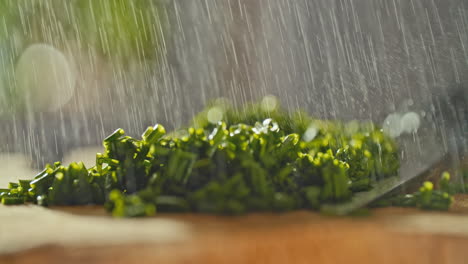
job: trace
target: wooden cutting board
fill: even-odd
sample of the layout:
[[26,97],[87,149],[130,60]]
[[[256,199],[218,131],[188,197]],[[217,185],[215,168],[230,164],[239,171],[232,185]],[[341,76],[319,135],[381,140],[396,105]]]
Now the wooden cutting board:
[[150,219],[112,219],[99,207],[74,207],[46,209],[32,206],[0,207],[0,263],[199,263],[468,263],[468,196],[456,196],[456,201],[450,212],[425,212],[414,209],[390,208],[373,210],[369,216],[357,217],[334,217],[303,211],[281,214],[254,214],[236,217],[185,214],[175,215],[162,214]]
[[[334,217],[306,211],[302,211],[280,214],[253,214],[235,217],[188,214],[159,214],[154,218],[132,219],[112,219],[102,207],[75,207],[45,208],[34,206],[0,206],[0,264],[7,263],[91,263],[263,263],[451,263],[468,263],[468,195],[457,195],[450,212],[431,212],[414,209],[390,208],[372,210],[370,215],[358,217]],[[444,166],[432,170],[426,178],[436,181]]]

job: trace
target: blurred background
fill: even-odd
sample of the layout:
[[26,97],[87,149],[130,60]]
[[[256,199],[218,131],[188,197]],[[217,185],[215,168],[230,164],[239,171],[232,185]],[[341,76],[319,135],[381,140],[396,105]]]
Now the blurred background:
[[[57,160],[93,160],[103,138],[118,127],[124,128],[131,136],[137,136],[149,125],[160,122],[169,129],[183,126],[212,99],[226,97],[236,105],[259,99],[268,94],[275,95],[287,109],[302,108],[319,118],[350,120],[355,119],[394,124],[394,113],[415,113],[422,118],[429,112],[438,112],[442,102],[454,97],[459,99],[443,116],[456,120],[458,132],[462,137],[468,135],[468,123],[465,114],[468,96],[468,2],[464,0],[195,0],[0,0],[0,166],[11,169],[5,174],[23,177],[30,171]],[[468,147],[466,138],[456,143],[463,153]],[[87,154],[78,154],[82,147],[88,148]],[[441,125],[434,123],[434,129]]]

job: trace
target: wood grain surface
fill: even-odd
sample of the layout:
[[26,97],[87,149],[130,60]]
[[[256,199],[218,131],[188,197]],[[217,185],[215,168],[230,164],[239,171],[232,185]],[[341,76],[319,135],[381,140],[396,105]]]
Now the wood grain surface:
[[[456,202],[449,213],[425,212],[414,209],[390,208],[373,210],[370,216],[358,217],[332,217],[304,211],[281,214],[254,214],[236,217],[185,214],[177,215],[161,215],[152,219],[172,219],[190,226],[191,236],[187,239],[165,243],[157,242],[133,242],[109,245],[105,244],[91,246],[84,242],[72,245],[45,244],[32,248],[1,255],[0,263],[468,263],[468,196],[457,196]],[[83,215],[108,219],[103,209],[98,207],[49,208],[62,212],[72,217],[79,217]]]
[[[435,212],[404,208],[385,208],[372,210],[369,215],[357,217],[334,217],[306,211],[302,211],[280,214],[252,214],[234,217],[190,214],[160,214],[154,218],[134,219],[113,219],[99,206],[46,208],[31,206],[8,207],[0,206],[0,264],[55,263],[87,263],[91,264],[112,263],[289,263],[409,263],[413,264],[422,263],[468,263],[468,195],[457,195],[449,212]],[[432,170],[433,181],[441,170]]]

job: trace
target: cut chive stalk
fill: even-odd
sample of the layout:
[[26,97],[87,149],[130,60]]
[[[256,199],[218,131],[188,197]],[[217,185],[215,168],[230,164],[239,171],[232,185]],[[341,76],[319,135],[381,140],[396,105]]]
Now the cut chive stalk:
[[19,184],[17,183],[10,182],[8,186],[9,190],[10,189],[18,188],[19,186]]
[[162,125],[158,124],[157,124],[153,127],[148,127],[148,128],[144,133],[142,136],[143,140],[147,142],[149,144],[154,144],[166,134],[165,128]]
[[7,205],[15,205],[24,204],[24,198],[22,197],[13,197],[5,196],[1,198],[1,200],[2,204]]
[[19,180],[19,184],[21,188],[22,187],[24,190],[28,190],[30,187],[31,180]]
[[32,181],[31,180],[30,186],[35,189],[37,194],[41,194],[47,191],[48,188],[52,183],[55,177],[54,178],[54,174],[50,174],[46,173],[41,177]]
[[111,142],[116,140],[125,134],[125,131],[122,129],[120,128],[116,130],[110,135],[104,139],[104,142]]

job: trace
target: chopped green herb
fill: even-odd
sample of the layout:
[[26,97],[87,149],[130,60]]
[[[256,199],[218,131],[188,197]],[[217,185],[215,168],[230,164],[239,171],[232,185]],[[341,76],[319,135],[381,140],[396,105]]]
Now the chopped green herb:
[[25,202],[23,197],[19,197],[11,196],[7,195],[9,196],[3,196],[1,199],[1,203],[5,205],[13,205],[24,204],[24,202]]
[[[239,214],[255,211],[285,211],[303,208],[318,209],[322,203],[340,203],[348,201],[356,192],[367,190],[378,180],[397,175],[399,161],[395,142],[372,124],[352,122],[348,124],[335,121],[316,120],[302,112],[287,113],[270,97],[259,104],[253,104],[239,110],[225,103],[212,105],[195,117],[192,127],[167,134],[163,126],[159,124],[146,130],[140,140],[126,136],[123,129],[118,129],[104,140],[105,152],[96,154],[96,166],[87,169],[83,163],[73,163],[65,167],[58,162],[48,166],[31,181],[21,181],[17,184],[12,184],[0,194],[3,204],[31,202],[41,205],[69,205],[102,204],[117,217],[128,217],[152,215],[158,212],[188,211],[223,214]],[[424,204],[430,203],[433,192],[423,195]]]
[[443,172],[441,176],[438,189],[434,189],[434,184],[428,181],[424,182],[422,186],[415,193],[409,194],[399,195],[376,202],[376,206],[393,206],[412,207],[416,207],[427,210],[448,210],[454,200],[453,195],[458,192],[455,187],[458,186],[450,183],[450,174],[447,172]]

